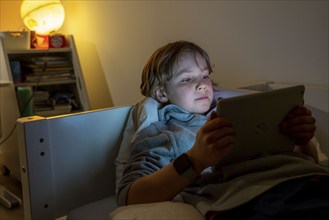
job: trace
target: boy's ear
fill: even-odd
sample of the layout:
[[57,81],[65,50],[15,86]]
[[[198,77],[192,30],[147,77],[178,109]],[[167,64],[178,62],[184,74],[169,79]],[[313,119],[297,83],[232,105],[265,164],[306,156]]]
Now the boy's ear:
[[158,102],[159,100],[159,102],[164,104],[168,102],[168,99],[164,88],[162,87],[157,87],[155,90],[155,95]]

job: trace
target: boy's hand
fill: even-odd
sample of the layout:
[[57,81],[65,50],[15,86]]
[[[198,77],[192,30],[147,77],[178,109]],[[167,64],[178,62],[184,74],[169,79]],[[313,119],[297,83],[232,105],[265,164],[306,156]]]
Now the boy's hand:
[[206,123],[201,127],[197,133],[195,142],[193,147],[187,153],[190,158],[193,162],[194,168],[197,172],[200,172],[207,167],[216,165],[218,161],[228,153],[231,149],[233,145],[234,139],[234,131],[232,123],[227,119],[222,118],[218,117],[216,112],[212,112]]
[[281,125],[281,130],[283,133],[292,137],[295,139],[295,144],[301,146],[302,146],[308,143],[314,135],[314,133],[316,129],[315,123],[315,119],[312,115],[310,110],[303,106],[299,106],[291,111],[287,116]]

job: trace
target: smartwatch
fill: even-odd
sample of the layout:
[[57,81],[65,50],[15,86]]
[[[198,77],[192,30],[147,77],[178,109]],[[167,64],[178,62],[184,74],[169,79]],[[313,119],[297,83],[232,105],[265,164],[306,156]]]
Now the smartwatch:
[[191,161],[186,153],[183,153],[173,161],[173,165],[175,169],[178,174],[187,178],[190,182],[194,181],[199,174],[193,169],[193,165]]

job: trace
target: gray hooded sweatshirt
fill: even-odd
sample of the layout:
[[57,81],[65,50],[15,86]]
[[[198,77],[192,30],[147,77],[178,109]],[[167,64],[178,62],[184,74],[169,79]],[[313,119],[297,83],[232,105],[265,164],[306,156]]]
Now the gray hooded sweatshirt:
[[[304,155],[293,152],[292,153],[276,155],[265,155],[259,158],[223,167],[218,171],[207,169],[188,187],[178,195],[185,202],[193,205],[204,215],[209,211],[222,211],[231,209],[249,201],[269,189],[278,184],[287,180],[305,176],[318,175],[329,175],[328,169],[315,163],[312,159]],[[158,113],[159,121],[153,123],[138,133],[135,140],[132,144],[132,148],[131,155],[124,172],[119,186],[118,197],[118,206],[125,205],[128,191],[131,184],[137,179],[155,172],[170,163],[181,154],[187,151],[193,146],[198,129],[205,123],[211,112],[204,115],[196,114],[192,114],[181,108],[175,105],[170,104],[159,109]]]

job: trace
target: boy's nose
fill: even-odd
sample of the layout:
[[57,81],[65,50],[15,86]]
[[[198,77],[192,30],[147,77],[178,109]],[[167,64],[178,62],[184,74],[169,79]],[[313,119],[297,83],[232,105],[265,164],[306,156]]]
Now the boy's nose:
[[200,82],[197,86],[197,90],[205,90],[206,89],[206,85],[202,82]]

